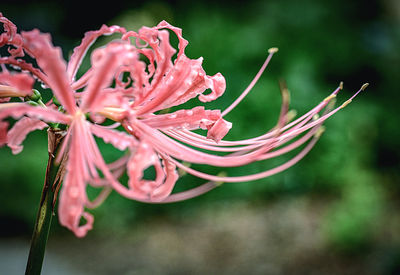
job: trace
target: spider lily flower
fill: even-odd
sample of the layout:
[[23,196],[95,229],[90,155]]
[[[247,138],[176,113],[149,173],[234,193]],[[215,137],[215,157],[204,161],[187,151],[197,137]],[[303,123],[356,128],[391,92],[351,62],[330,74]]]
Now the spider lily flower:
[[[50,36],[35,30],[19,34],[14,24],[0,14],[0,20],[5,28],[0,37],[0,46],[10,45],[9,56],[0,57],[0,63],[19,68],[25,73],[9,73],[3,64],[0,75],[0,136],[0,145],[7,144],[16,154],[22,150],[22,142],[30,131],[47,128],[50,123],[58,123],[66,126],[66,134],[58,157],[59,161],[66,159],[66,171],[63,177],[58,208],[60,223],[70,229],[80,238],[92,228],[93,216],[84,210],[95,207],[103,201],[112,189],[128,198],[149,203],[165,203],[183,200],[200,195],[216,187],[222,182],[248,181],[266,177],[284,170],[298,162],[313,146],[322,132],[322,123],[350,102],[359,92],[341,106],[331,110],[329,104],[340,90],[341,85],[329,96],[307,113],[291,122],[288,91],[282,88],[282,107],[277,126],[263,135],[245,140],[229,141],[223,139],[233,125],[223,118],[237,106],[250,91],[260,77],[277,49],[272,47],[263,66],[245,91],[225,110],[208,110],[201,106],[165,114],[166,109],[177,106],[197,97],[202,102],[214,101],[225,92],[225,78],[219,73],[209,77],[202,68],[202,59],[189,59],[184,52],[188,43],[182,36],[182,30],[163,21],[154,28],[143,27],[137,32],[129,31],[117,26],[102,26],[99,30],[86,33],[80,45],[75,48],[68,64],[63,60],[60,49],[52,45]],[[184,162],[223,167],[240,166],[285,154],[305,144],[303,150],[292,159],[278,167],[255,174],[238,177],[210,175],[186,166]],[[91,55],[91,67],[80,78],[76,77],[81,63],[89,48],[98,37],[120,32],[121,38],[93,51]],[[206,184],[178,193],[172,192],[178,177],[177,168],[207,180]],[[96,143],[94,135],[120,150],[129,152],[113,163],[106,164]],[[53,100],[45,103],[31,90],[35,78],[50,88],[59,104]],[[88,184],[104,189],[93,202],[88,199],[86,189]],[[155,180],[144,179],[144,170],[151,166],[155,169]],[[169,33],[173,33],[179,38],[178,52],[169,43]],[[130,176],[126,186],[117,180],[125,172]],[[13,117],[17,121],[10,130],[6,117]],[[36,61],[37,67],[22,58],[27,54]],[[197,134],[192,131],[200,128],[208,131],[206,136]],[[102,123],[107,119],[115,121],[111,126]],[[10,101],[10,97],[21,98],[20,102]],[[85,224],[80,223],[81,218],[86,220]],[[207,89],[212,90],[205,95]]]
[[[16,48],[9,50],[10,56],[0,58],[1,64],[8,64],[29,72],[31,76],[25,73],[10,74],[4,66],[0,76],[0,96],[15,97],[31,96],[34,77],[50,88],[61,105],[59,109],[51,100],[45,104],[40,100],[36,106],[32,106],[31,101],[15,102],[4,101],[0,105],[0,143],[5,143],[12,149],[13,153],[19,153],[22,149],[21,143],[29,132],[47,127],[49,122],[62,124],[67,126],[66,134],[58,157],[60,161],[66,155],[66,170],[61,191],[59,203],[59,213],[60,223],[70,229],[79,237],[83,236],[92,228],[93,216],[84,211],[84,207],[94,207],[110,192],[111,187],[107,185],[101,186],[96,183],[100,170],[110,181],[114,180],[95,142],[94,134],[107,141],[113,140],[117,148],[123,150],[135,144],[135,140],[132,136],[106,129],[97,130],[99,126],[86,119],[86,114],[96,113],[104,107],[104,98],[107,98],[105,87],[111,83],[116,67],[128,64],[134,56],[131,46],[126,43],[110,43],[106,47],[95,50],[92,55],[92,66],[90,70],[90,77],[85,78],[85,88],[80,98],[77,95],[75,86],[81,85],[74,78],[78,67],[83,57],[82,53],[99,35],[117,32],[125,32],[124,28],[103,26],[100,30],[88,34],[72,56],[68,64],[63,60],[60,49],[53,46],[49,35],[41,33],[35,30],[18,34],[14,25],[7,18],[0,16],[0,20],[4,25],[5,32],[1,36],[1,46],[10,45]],[[86,195],[86,187],[88,183],[104,189],[93,203]],[[39,64],[37,68],[23,59],[25,53],[30,56]],[[9,131],[8,123],[3,119],[10,116],[18,120]],[[82,217],[87,221],[81,226],[80,221]]]

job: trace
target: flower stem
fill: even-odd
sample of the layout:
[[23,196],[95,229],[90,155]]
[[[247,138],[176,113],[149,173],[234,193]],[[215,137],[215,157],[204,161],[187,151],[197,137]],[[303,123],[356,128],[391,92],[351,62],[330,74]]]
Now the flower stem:
[[59,147],[64,136],[64,131],[59,131],[49,127],[48,134],[48,149],[49,157],[46,171],[44,187],[43,188],[36,220],[34,230],[32,236],[31,245],[25,275],[41,274],[41,272],[45,251],[47,241],[53,214],[56,188],[54,188],[59,172],[61,165],[56,162],[56,154]]

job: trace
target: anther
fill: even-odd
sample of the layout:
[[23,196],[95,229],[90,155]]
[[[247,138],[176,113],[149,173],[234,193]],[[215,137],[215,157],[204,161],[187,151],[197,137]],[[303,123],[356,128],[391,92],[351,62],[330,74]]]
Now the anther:
[[320,138],[320,136],[324,133],[326,128],[323,126],[322,126],[319,128],[318,129],[314,135],[316,138]]
[[274,54],[274,53],[278,52],[279,49],[277,47],[273,47],[269,49],[268,50],[269,55],[270,54]]
[[330,101],[332,99],[336,97],[336,94],[333,94],[329,96],[324,99],[324,102]]
[[341,108],[344,108],[345,107],[353,101],[350,99],[346,101],[341,105],[340,109]]
[[369,83],[366,83],[362,85],[361,90],[365,91],[364,90],[369,86]]

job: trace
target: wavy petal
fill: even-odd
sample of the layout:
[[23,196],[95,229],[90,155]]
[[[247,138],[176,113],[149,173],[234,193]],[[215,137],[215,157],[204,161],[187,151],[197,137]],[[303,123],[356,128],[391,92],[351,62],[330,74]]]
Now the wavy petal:
[[32,94],[32,90],[34,82],[34,79],[30,75],[23,73],[16,73],[12,74],[7,71],[2,71],[0,74],[0,97],[24,97],[28,95]]
[[[162,200],[170,194],[174,186],[178,176],[175,170],[175,165],[167,161],[164,161],[164,169],[162,166],[159,158],[147,142],[142,141],[137,148],[136,151],[129,160],[127,166],[127,172],[129,176],[128,184],[132,193],[140,198],[154,200]],[[156,172],[156,176],[155,180],[147,180],[143,179],[143,171],[151,166],[154,166]]]
[[[82,156],[82,152],[84,149],[79,139],[80,138],[78,128],[72,127],[69,132],[70,138],[70,145],[68,153],[68,162],[66,168],[66,176],[65,176],[59,198],[59,205],[58,210],[60,223],[74,232],[77,237],[82,237],[86,235],[87,231],[92,228],[93,218],[90,214],[84,212],[84,207],[87,201],[86,192],[87,171],[85,169],[86,164]],[[80,225],[80,221],[82,217],[86,217],[87,223],[83,225]]]
[[153,191],[151,194],[150,199],[152,201],[162,201],[168,197],[171,193],[179,176],[176,170],[176,166],[170,161],[166,159],[163,159],[164,172],[166,176],[164,182],[155,189]]
[[82,41],[80,45],[74,48],[73,54],[71,55],[70,60],[68,64],[67,72],[70,82],[73,82],[76,75],[78,69],[87,51],[90,47],[97,39],[99,37],[103,35],[110,35],[118,32],[123,34],[127,31],[123,28],[118,26],[109,26],[103,25],[99,30],[86,32]]
[[47,124],[37,119],[33,119],[28,117],[24,117],[15,123],[13,127],[10,130],[7,135],[7,144],[12,150],[12,154],[17,154],[21,152],[23,148],[22,143],[25,139],[27,135],[31,132],[35,130],[41,130],[48,126]]
[[110,43],[104,48],[97,49],[92,55],[91,59],[92,61],[93,74],[84,93],[81,109],[95,111],[102,108],[103,106],[101,98],[105,91],[104,88],[111,83],[112,79],[117,72],[117,67],[127,64],[132,63],[133,60],[137,60],[137,56],[130,44],[114,42],[115,43]]
[[60,48],[52,46],[50,35],[40,33],[37,29],[29,32],[23,32],[22,36],[24,39],[24,46],[27,52],[35,59],[42,70],[46,75],[46,82],[52,90],[57,98],[67,111],[72,115],[75,111],[77,106],[75,105],[74,93],[69,84],[66,72],[66,64],[62,57],[62,54]]
[[21,36],[17,33],[17,28],[15,24],[14,24],[0,13],[0,22],[4,24],[3,25],[4,32],[0,34],[0,47],[1,47],[6,44],[12,45],[16,48],[14,49],[9,49],[10,54],[14,56],[22,56],[24,55],[22,45],[23,44]]
[[0,57],[0,64],[7,64],[18,67],[22,70],[24,71],[28,71],[33,74],[34,78],[35,77],[44,84],[49,86],[47,77],[40,69],[36,68],[31,64],[21,59],[16,59],[13,57]]
[[14,119],[18,119],[23,116],[26,115],[26,116],[48,122],[57,122],[67,124],[70,122],[70,118],[66,115],[53,109],[40,107],[32,106],[26,103],[4,103],[0,105],[0,120],[1,120],[7,117],[13,117]]
[[210,88],[212,91],[209,95],[205,95],[200,99],[203,101],[209,101],[215,99],[223,93],[225,89],[225,79],[219,74],[213,77],[207,76],[201,65],[202,65],[202,58],[195,60],[182,56],[174,65],[174,66],[162,79],[160,84],[156,87],[152,85],[153,89],[149,98],[148,99],[152,101],[147,102],[137,110],[138,114],[148,113],[182,104],[200,94],[201,95],[206,89]]

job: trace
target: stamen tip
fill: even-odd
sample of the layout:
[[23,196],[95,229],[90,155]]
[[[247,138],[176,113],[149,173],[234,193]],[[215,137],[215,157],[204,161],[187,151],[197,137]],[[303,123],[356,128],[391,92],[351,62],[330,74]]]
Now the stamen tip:
[[364,90],[369,86],[369,83],[366,83],[362,85],[361,90],[365,91]]
[[342,80],[339,85],[340,90],[343,90],[343,85],[344,85]]
[[269,49],[268,50],[269,55],[270,54],[274,54],[274,53],[278,52],[279,49],[277,47],[273,47]]
[[286,117],[287,121],[291,121],[292,119],[296,117],[297,113],[297,111],[293,109],[291,110],[289,110],[286,115]]

